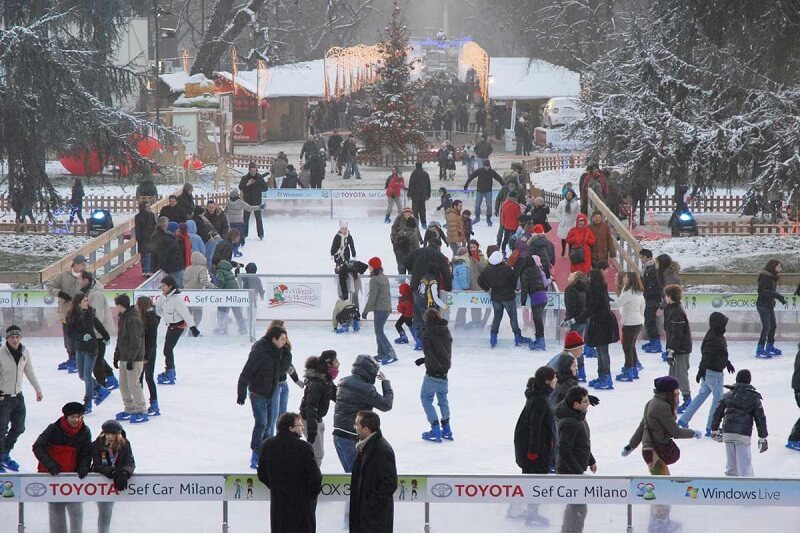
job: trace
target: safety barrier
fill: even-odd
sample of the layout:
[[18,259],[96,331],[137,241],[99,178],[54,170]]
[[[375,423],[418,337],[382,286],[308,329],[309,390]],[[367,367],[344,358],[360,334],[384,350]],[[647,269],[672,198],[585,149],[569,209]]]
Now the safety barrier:
[[[487,504],[617,505],[627,507],[627,532],[633,531],[632,514],[633,506],[646,506],[657,512],[668,506],[707,507],[797,507],[800,503],[800,485],[793,479],[647,476],[539,475],[464,475],[399,474],[393,500],[397,504],[422,504],[425,508],[423,531],[431,531],[431,506],[442,504]],[[38,503],[117,502],[121,504],[141,502],[217,502],[222,504],[221,531],[227,533],[230,527],[229,502],[253,503],[269,501],[269,492],[253,472],[241,473],[165,474],[137,474],[130,478],[127,490],[117,491],[110,479],[94,473],[81,480],[75,474],[0,474],[0,502],[18,505],[18,533],[24,533],[26,526],[25,506]],[[347,502],[350,496],[350,474],[323,475],[318,502]]]

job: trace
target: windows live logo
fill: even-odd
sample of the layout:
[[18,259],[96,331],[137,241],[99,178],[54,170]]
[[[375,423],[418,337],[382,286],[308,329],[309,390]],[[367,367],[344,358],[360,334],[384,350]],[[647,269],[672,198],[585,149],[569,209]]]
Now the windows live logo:
[[685,498],[696,499],[698,495],[698,488],[690,486],[688,486],[685,494]]

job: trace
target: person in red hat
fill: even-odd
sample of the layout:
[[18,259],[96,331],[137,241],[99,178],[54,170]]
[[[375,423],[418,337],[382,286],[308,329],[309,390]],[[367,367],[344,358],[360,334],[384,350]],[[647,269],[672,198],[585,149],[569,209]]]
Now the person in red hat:
[[555,370],[558,374],[558,384],[550,398],[551,406],[554,406],[563,400],[568,389],[579,384],[579,367],[583,368],[583,358],[584,340],[580,333],[576,331],[569,331],[565,337],[563,350],[552,358],[547,365]]
[[367,319],[368,313],[373,312],[374,316],[373,322],[377,345],[377,360],[382,364],[389,364],[397,361],[398,359],[392,345],[384,332],[384,327],[392,310],[392,301],[388,278],[383,274],[382,262],[379,257],[371,257],[368,262],[371,275],[369,286],[369,294],[363,312],[362,318]]

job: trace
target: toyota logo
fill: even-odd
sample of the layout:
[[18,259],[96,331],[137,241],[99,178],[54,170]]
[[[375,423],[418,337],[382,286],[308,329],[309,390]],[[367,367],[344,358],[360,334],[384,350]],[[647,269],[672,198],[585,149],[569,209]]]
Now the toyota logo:
[[41,497],[45,495],[47,490],[46,485],[38,482],[27,484],[24,489],[26,494],[32,497]]
[[453,490],[452,486],[446,483],[436,483],[431,488],[431,494],[436,497],[440,498],[444,498],[448,497],[452,494]]

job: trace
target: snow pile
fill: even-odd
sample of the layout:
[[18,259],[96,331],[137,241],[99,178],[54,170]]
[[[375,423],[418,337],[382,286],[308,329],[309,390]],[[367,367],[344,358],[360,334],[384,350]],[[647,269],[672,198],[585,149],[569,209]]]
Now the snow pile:
[[762,268],[768,259],[776,257],[785,262],[784,270],[795,270],[788,265],[800,262],[800,238],[795,236],[787,237],[763,235],[759,236],[705,236],[667,239],[641,244],[652,249],[655,256],[665,253],[680,263],[683,270],[709,271],[754,272]]
[[0,234],[0,247],[2,247],[4,253],[13,254],[21,254],[35,256],[64,256],[76,250],[91,240],[92,238],[88,236],[60,235],[40,235],[18,234]]

